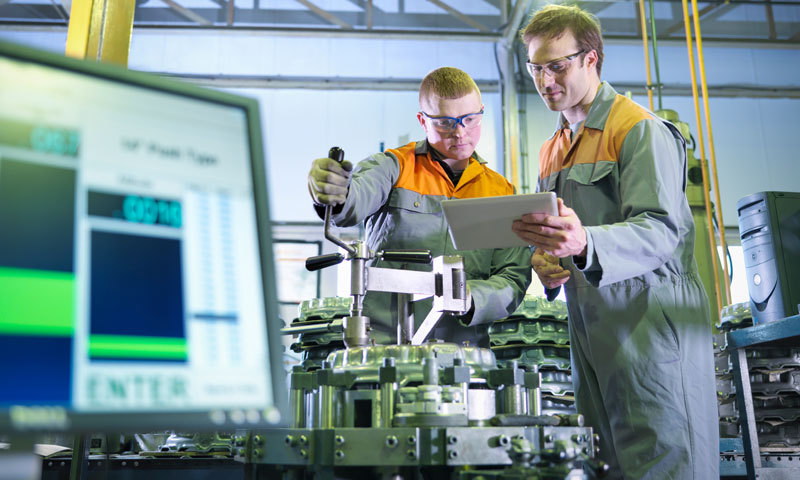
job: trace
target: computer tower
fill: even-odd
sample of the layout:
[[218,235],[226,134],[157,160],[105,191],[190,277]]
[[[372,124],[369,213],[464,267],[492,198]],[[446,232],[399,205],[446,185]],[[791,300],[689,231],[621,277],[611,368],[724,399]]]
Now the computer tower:
[[798,303],[800,303],[800,192],[778,192],[769,191],[755,193],[741,198],[737,203],[739,228],[745,263],[749,295],[753,317],[756,324],[766,323],[798,314]]

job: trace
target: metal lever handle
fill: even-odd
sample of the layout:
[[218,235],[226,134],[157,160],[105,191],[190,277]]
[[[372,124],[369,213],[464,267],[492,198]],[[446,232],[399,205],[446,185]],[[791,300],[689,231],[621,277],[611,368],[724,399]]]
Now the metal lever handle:
[[384,250],[378,254],[383,260],[388,261],[411,263],[429,264],[432,260],[432,253],[428,250]]
[[345,257],[339,253],[334,253],[328,254],[306,258],[305,266],[308,271],[314,271],[334,265],[341,263]]
[[286,327],[280,330],[282,335],[295,335],[304,334],[329,333],[327,332],[340,333],[343,331],[343,320],[340,318],[336,318],[327,323],[321,323],[303,324]]
[[[324,218],[324,234],[325,238],[343,249],[352,255],[355,254],[355,249],[351,246],[345,243],[339,238],[334,235],[330,230],[331,219],[333,206],[327,205],[325,209]],[[342,163],[344,159],[344,151],[338,147],[333,147],[329,150],[328,157],[331,159],[335,160],[340,163]]]

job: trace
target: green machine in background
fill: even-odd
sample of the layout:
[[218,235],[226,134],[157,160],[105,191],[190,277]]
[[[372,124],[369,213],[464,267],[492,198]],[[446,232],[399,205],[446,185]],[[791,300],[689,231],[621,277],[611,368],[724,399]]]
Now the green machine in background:
[[[716,235],[715,231],[709,233],[704,198],[701,160],[694,156],[694,141],[691,135],[689,125],[681,121],[676,111],[668,109],[656,110],[655,114],[677,126],[688,143],[687,148],[687,178],[686,195],[695,223],[695,244],[694,251],[700,277],[708,295],[710,311],[713,325],[719,324],[720,318],[720,313],[717,307],[717,293],[715,287],[713,268],[716,268],[720,279],[724,278],[722,267],[718,256],[711,257],[709,250],[710,233]],[[723,306],[728,302],[722,301]],[[715,208],[712,202],[711,207]]]

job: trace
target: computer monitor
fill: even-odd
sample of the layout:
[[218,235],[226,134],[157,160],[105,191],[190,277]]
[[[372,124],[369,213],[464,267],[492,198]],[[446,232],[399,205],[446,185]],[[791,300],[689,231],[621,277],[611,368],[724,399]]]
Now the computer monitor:
[[268,201],[258,103],[254,100],[113,66],[87,62],[0,42],[0,431],[82,431],[225,430],[286,424],[288,404],[282,359]]

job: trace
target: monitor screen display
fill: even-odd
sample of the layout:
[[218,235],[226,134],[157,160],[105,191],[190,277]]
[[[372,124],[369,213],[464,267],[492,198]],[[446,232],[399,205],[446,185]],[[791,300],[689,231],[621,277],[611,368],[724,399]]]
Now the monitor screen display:
[[73,60],[0,43],[0,383],[0,430],[74,430],[100,428],[205,428],[248,427],[282,423],[286,391],[281,367],[274,272],[258,108],[253,100],[107,66]]

